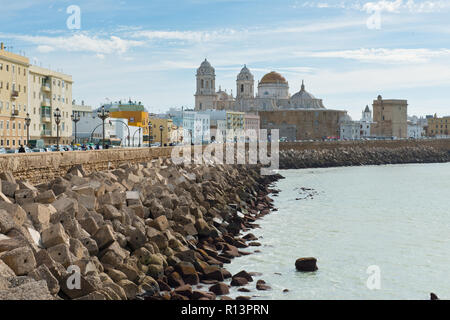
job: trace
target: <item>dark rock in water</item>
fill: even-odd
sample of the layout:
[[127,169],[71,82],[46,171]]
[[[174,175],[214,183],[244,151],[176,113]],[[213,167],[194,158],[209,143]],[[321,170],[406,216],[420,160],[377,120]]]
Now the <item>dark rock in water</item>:
[[240,277],[233,277],[231,282],[231,286],[243,286],[247,284],[248,284],[248,280],[244,278]]
[[434,293],[430,293],[430,300],[440,300],[440,298]]
[[229,289],[227,285],[224,283],[221,282],[214,285],[209,288],[209,291],[212,292],[217,295],[224,295],[229,293]]
[[238,291],[241,292],[249,292],[252,291],[247,288],[239,288]]
[[239,296],[235,298],[237,299],[235,300],[249,300],[252,298],[248,296]]
[[247,272],[244,270],[242,271],[241,271],[234,275],[233,278],[237,277],[241,278],[245,278],[248,282],[252,282],[253,280],[252,275]]
[[284,293],[290,292],[289,291],[288,289],[284,289],[283,292]]
[[263,291],[266,290],[271,290],[271,287],[265,284],[267,283],[263,280],[258,280],[256,284],[256,289],[259,290]]
[[313,257],[308,257],[304,258],[300,258],[296,260],[295,265],[296,269],[299,271],[306,272],[310,272],[318,270],[317,263],[317,259]]

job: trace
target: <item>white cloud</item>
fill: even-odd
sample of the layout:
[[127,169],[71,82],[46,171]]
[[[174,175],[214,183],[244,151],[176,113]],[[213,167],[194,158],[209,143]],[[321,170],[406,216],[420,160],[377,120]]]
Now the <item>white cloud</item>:
[[306,7],[315,8],[338,9],[346,9],[362,11],[372,13],[376,11],[381,12],[385,12],[396,13],[404,11],[415,13],[422,13],[439,12],[446,8],[450,8],[450,4],[448,0],[429,0],[425,1],[405,0],[390,0],[368,1],[362,3],[362,1],[341,1],[337,3],[319,2],[314,1],[300,2],[298,1],[291,7],[296,8],[302,8]]
[[42,53],[48,53],[54,51],[55,49],[54,47],[46,45],[39,45],[37,48],[38,51]]
[[329,51],[315,52],[297,52],[296,54],[301,57],[326,58],[337,58],[357,60],[364,62],[387,63],[398,63],[402,64],[413,63],[425,63],[434,58],[450,58],[450,49],[444,49],[434,50],[422,48],[416,49],[403,49],[365,48],[356,50]]
[[90,52],[102,54],[112,54],[116,53],[121,54],[126,53],[130,48],[137,47],[144,45],[144,42],[140,41],[123,39],[116,36],[111,36],[108,38],[101,38],[82,33],[79,33],[68,36],[59,36],[57,37],[41,36],[17,35],[13,34],[2,34],[2,38],[10,38],[38,45],[37,49],[41,52],[47,52],[55,50],[74,52]]

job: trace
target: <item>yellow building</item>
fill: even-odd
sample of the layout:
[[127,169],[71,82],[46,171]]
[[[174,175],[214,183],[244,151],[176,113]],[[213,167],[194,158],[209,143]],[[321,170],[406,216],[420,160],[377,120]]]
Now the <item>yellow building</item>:
[[110,113],[110,117],[113,118],[128,119],[128,125],[133,126],[142,127],[143,137],[148,136],[148,129],[149,117],[148,113],[140,102],[138,103],[130,101],[128,103],[124,103],[120,102],[105,106]]
[[[162,144],[167,146],[174,141],[172,141],[173,137],[172,132],[174,126],[172,119],[154,118],[152,117],[148,119],[151,124],[150,143],[161,143],[162,138]],[[162,125],[162,133],[160,128]]]
[[28,110],[28,75],[29,59],[25,57],[6,51],[3,42],[0,45],[0,147],[9,148],[17,148],[22,144],[26,144],[27,135],[26,132],[25,118]]
[[246,113],[242,112],[227,111],[226,114],[226,123],[227,135],[226,140],[229,141],[243,141],[245,138],[244,134],[245,126],[244,118],[245,114]]
[[71,118],[72,112],[72,88],[73,82],[71,76],[36,66],[31,65],[29,68],[29,76],[28,80],[29,88],[28,96],[29,104],[29,112],[31,120],[30,129],[30,139],[42,139],[46,145],[56,144],[57,136],[57,130],[54,113],[57,108],[60,110],[61,115],[59,127],[59,144],[70,144],[72,141],[72,122]]
[[435,114],[433,118],[428,118],[427,121],[428,125],[427,126],[426,132],[427,136],[431,137],[435,137],[448,136],[450,131],[450,116],[447,116],[438,118]]
[[243,112],[238,112],[228,111],[226,112],[227,130],[232,130],[230,129],[237,130],[243,130],[245,129],[244,120],[245,113]]

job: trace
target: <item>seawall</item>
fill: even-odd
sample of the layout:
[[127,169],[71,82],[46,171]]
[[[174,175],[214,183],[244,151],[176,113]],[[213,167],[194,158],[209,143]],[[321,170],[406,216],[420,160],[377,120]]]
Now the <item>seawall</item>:
[[[450,138],[440,140],[406,140],[384,141],[342,141],[318,142],[280,143],[280,168],[294,168],[377,164],[394,163],[404,163],[443,162],[450,161]],[[74,165],[82,165],[86,173],[113,168],[125,163],[131,164],[149,161],[154,159],[171,157],[172,147],[164,148],[143,148],[115,149],[88,151],[12,154],[0,155],[0,172],[9,171],[18,179],[27,180],[34,183],[38,183],[62,176]]]

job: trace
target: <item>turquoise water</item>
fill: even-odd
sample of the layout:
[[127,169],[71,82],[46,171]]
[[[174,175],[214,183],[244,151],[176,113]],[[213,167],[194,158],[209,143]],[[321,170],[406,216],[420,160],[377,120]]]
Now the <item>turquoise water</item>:
[[[434,292],[443,299],[450,299],[450,163],[442,164],[421,164],[288,170],[279,171],[286,178],[277,182],[275,187],[281,190],[274,203],[278,210],[258,221],[261,228],[250,231],[258,237],[262,246],[247,251],[261,250],[261,252],[235,259],[227,268],[233,274],[243,269],[263,273],[258,279],[263,279],[272,287],[272,291],[256,291],[254,282],[246,286],[253,292],[240,293],[233,290],[231,296],[249,295],[256,299],[429,299],[429,293]],[[297,258],[312,256],[317,257],[319,270],[313,273],[301,273],[295,271],[294,263]],[[369,289],[367,283],[369,276],[367,269],[371,266],[378,266],[379,288]],[[299,187],[313,188],[316,194],[303,200],[295,200],[306,196],[299,194]],[[289,289],[289,293],[282,293],[283,289]]]

